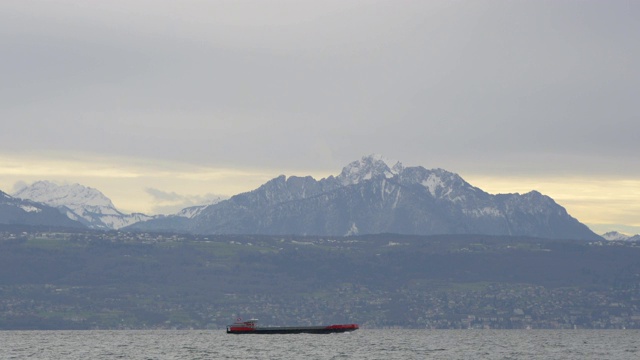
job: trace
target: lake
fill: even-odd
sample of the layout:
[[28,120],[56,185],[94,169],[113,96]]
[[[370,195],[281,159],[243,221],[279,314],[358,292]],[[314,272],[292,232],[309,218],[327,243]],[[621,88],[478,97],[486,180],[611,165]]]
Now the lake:
[[73,331],[0,331],[0,359],[94,359],[330,359],[546,359],[625,359],[640,358],[640,330],[399,330],[361,329],[351,333],[319,335],[303,334],[281,335],[230,335],[221,330],[205,330],[105,331],[101,330]]

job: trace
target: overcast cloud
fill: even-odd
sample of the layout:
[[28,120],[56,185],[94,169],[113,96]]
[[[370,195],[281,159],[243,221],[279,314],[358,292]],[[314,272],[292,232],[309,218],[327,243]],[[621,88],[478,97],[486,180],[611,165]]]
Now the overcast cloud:
[[153,199],[154,212],[164,214],[174,214],[185,208],[193,206],[213,204],[226,199],[227,197],[213,194],[195,195],[183,195],[172,192],[168,192],[153,188],[147,188],[146,191]]
[[203,166],[241,168],[300,169],[291,175],[305,175],[312,170],[338,173],[342,166],[369,153],[380,153],[409,165],[440,167],[464,174],[572,176],[638,178],[640,174],[640,112],[637,98],[640,93],[640,1],[257,1],[169,1],[147,0],[107,1],[49,1],[3,0],[0,5],[0,112],[4,129],[0,134],[0,153],[42,152],[79,153],[173,161]]

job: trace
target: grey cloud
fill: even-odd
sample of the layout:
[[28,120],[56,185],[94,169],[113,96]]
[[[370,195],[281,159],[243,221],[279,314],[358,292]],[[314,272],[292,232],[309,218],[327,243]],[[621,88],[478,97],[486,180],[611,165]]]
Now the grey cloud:
[[49,2],[36,7],[25,1],[5,1],[0,6],[0,25],[3,56],[0,117],[13,120],[9,131],[0,133],[1,149],[18,150],[26,144],[33,148],[99,152],[128,156],[154,157],[211,165],[284,168],[317,166],[334,169],[373,151],[413,164],[441,166],[455,171],[497,168],[512,172],[573,172],[640,175],[639,114],[635,99],[640,91],[640,44],[633,35],[640,33],[640,3],[616,1],[547,2],[353,1],[311,2],[284,1],[176,2],[138,1],[85,3],[73,1]]
[[146,188],[145,191],[154,198],[155,201],[184,201],[185,197],[174,192],[167,192],[160,190],[152,188]]

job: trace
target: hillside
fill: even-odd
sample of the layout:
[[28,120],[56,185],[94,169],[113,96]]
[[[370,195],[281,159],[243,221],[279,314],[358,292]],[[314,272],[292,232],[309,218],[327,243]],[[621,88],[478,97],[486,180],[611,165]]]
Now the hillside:
[[590,243],[518,237],[474,236],[411,236],[389,235],[345,237],[243,236],[192,236],[169,234],[83,232],[57,233],[5,229],[0,239],[0,309],[0,325],[3,329],[90,328],[221,328],[238,316],[257,316],[272,325],[357,322],[367,327],[389,326],[455,328],[486,325],[493,328],[558,327],[640,327],[640,301],[636,295],[640,287],[640,247],[634,242],[600,242]]

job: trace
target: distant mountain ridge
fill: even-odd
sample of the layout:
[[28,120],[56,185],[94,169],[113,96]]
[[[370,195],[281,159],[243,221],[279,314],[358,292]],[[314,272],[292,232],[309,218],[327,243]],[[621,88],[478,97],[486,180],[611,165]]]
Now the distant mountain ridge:
[[236,195],[227,200],[206,207],[190,218],[164,217],[134,224],[127,229],[150,231],[172,231],[202,234],[282,234],[335,236],[380,233],[393,233],[422,235],[445,234],[476,234],[532,236],[536,237],[593,240],[602,239],[567,213],[565,209],[548,197],[534,191],[524,194],[505,194],[491,195],[469,184],[458,175],[442,169],[429,170],[422,167],[405,167],[399,162],[391,162],[378,155],[370,155],[348,164],[339,175],[317,180],[310,177],[278,176],[252,191]]
[[58,185],[49,181],[39,181],[21,189],[12,195],[16,198],[25,199],[45,204],[54,207],[71,219],[79,222],[92,229],[107,230],[119,229],[137,222],[149,220],[154,217],[138,213],[126,214],[116,209],[111,200],[99,191],[95,189],[78,184],[68,185]]

